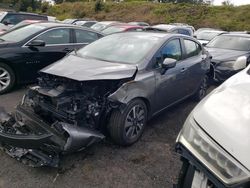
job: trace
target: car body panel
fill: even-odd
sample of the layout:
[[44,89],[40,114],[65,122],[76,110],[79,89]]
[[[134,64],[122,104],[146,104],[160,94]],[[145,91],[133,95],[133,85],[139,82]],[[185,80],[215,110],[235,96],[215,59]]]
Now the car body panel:
[[110,80],[121,79],[131,77],[134,75],[137,69],[135,65],[112,63],[98,60],[92,59],[81,58],[81,57],[74,55],[68,55],[68,56],[50,66],[46,67],[40,71],[43,73],[45,73],[67,78],[79,81],[98,80]]
[[228,152],[242,164],[247,168],[250,169],[250,162],[249,157],[250,149],[249,144],[250,146],[250,128],[249,124],[250,120],[250,94],[250,81],[249,77],[250,75],[246,73],[250,66],[247,69],[229,79],[222,85],[214,91],[194,109],[194,117],[197,122],[207,133],[211,137],[218,143]]

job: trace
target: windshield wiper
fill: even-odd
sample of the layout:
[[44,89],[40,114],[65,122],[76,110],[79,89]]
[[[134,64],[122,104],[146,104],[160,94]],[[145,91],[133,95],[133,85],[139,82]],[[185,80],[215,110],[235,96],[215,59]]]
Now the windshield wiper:
[[0,38],[0,41],[6,41],[4,39]]

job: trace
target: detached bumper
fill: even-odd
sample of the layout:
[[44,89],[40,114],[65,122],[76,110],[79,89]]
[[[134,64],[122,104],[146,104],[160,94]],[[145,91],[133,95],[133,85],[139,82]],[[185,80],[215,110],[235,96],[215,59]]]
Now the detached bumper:
[[1,148],[8,154],[12,157],[28,165],[33,167],[46,166],[58,167],[59,163],[59,155],[61,154],[74,152],[82,150],[90,145],[103,139],[104,135],[96,131],[87,129],[87,128],[77,126],[63,122],[55,122],[54,124],[50,125],[43,121],[34,113],[30,110],[21,105],[18,105],[15,114],[11,115],[7,114],[4,110],[0,109],[0,138]]
[[249,188],[250,186],[250,182],[246,182],[233,185],[226,185],[214,176],[209,169],[208,169],[197,159],[192,155],[192,153],[187,150],[182,144],[178,143],[176,145],[176,152],[180,154],[184,165],[182,170],[180,173],[178,184],[173,187],[178,188],[183,188],[187,182],[191,185],[192,183],[193,178],[192,174],[193,174],[195,170],[202,171],[206,176],[213,184],[216,188]]

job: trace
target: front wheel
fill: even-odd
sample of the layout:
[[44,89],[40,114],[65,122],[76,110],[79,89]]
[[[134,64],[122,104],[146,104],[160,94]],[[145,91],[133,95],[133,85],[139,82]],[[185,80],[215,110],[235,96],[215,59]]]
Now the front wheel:
[[2,94],[6,93],[12,89],[15,83],[15,75],[13,71],[8,65],[1,63],[0,64],[0,94]]
[[147,121],[147,117],[148,113],[146,104],[140,99],[137,99],[133,100],[127,105],[123,111],[117,109],[112,112],[108,127],[109,132],[111,137],[114,141],[116,143],[120,145],[126,146],[131,145],[138,141],[142,134],[145,127]]

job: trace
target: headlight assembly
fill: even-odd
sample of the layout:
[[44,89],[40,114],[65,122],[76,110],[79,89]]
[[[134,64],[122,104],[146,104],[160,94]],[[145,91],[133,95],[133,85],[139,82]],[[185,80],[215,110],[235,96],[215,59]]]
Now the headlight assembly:
[[222,62],[220,65],[220,66],[225,67],[232,68],[230,69],[237,70],[244,69],[247,65],[247,57],[245,56],[240,56],[242,57],[238,57],[236,61],[232,61]]
[[193,119],[191,114],[186,121],[182,130],[177,140],[177,141],[183,145],[201,162],[216,176],[224,183],[230,185],[248,180],[250,177],[250,172],[237,161],[229,154],[225,151],[202,130]]

